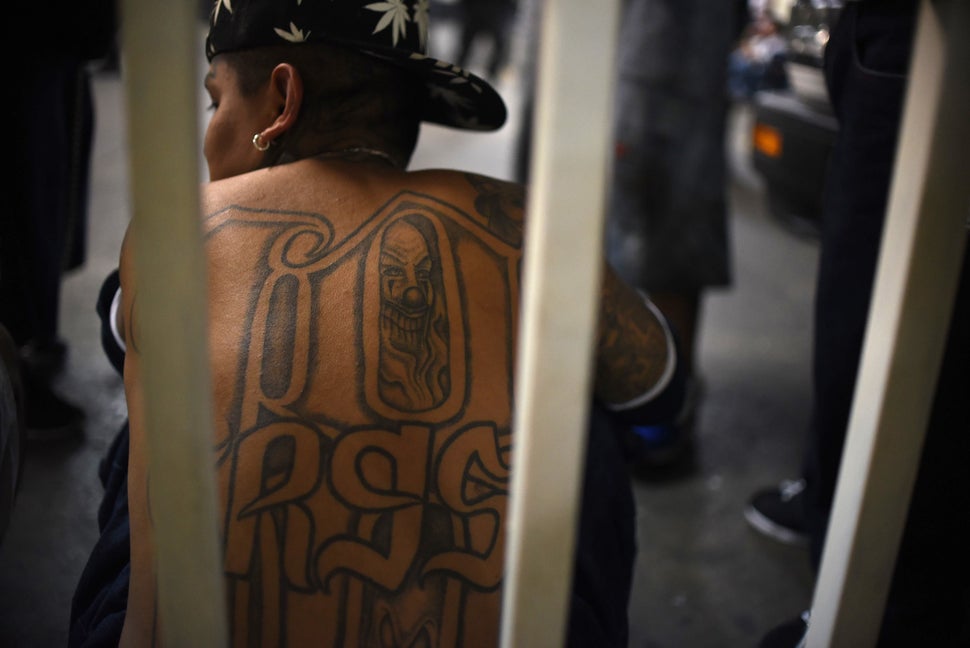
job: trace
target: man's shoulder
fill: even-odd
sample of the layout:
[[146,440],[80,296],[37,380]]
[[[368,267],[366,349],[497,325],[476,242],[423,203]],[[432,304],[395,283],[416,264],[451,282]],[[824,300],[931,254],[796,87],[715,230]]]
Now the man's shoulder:
[[202,208],[206,232],[212,232],[229,222],[243,221],[264,226],[275,222],[287,226],[298,223],[317,223],[328,229],[339,240],[384,217],[405,204],[445,215],[456,225],[483,231],[516,248],[521,246],[525,191],[520,184],[476,173],[445,169],[385,172],[375,170],[353,173],[337,168],[319,168],[298,164],[267,169],[206,184],[202,190]]
[[468,171],[429,171],[414,173],[414,177],[421,180],[414,183],[414,188],[419,191],[425,188],[428,195],[447,201],[451,199],[475,221],[507,243],[517,248],[521,246],[526,197],[525,187],[518,183]]

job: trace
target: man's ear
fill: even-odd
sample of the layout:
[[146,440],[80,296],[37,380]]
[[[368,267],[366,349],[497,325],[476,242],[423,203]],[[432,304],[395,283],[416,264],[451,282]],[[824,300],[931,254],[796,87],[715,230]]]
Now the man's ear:
[[280,63],[271,72],[269,93],[270,99],[270,109],[275,117],[271,125],[262,132],[263,141],[271,142],[292,128],[296,121],[299,114],[303,98],[303,81],[297,69],[291,63]]

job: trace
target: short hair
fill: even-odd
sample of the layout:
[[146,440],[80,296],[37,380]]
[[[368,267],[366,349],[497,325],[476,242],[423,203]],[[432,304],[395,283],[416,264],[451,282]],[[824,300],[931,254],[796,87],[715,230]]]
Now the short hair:
[[419,81],[405,69],[383,60],[345,47],[323,42],[314,42],[295,45],[269,46],[221,54],[236,73],[241,93],[249,97],[265,84],[274,67],[283,62],[292,63],[304,81],[304,101],[291,137],[318,136],[350,126],[361,127],[378,134],[392,153],[405,161],[409,160],[417,143],[424,95]]

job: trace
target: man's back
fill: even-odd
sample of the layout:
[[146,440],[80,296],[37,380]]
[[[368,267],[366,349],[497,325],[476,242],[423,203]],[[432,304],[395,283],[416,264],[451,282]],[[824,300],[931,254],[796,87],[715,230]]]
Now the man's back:
[[[517,186],[478,176],[453,172],[398,173],[382,166],[313,158],[209,184],[203,202],[215,416],[213,454],[223,506],[221,526],[233,645],[495,645],[497,641],[509,459],[523,197]],[[131,463],[132,583],[125,638],[143,646],[153,622],[146,473],[143,457]],[[130,409],[133,455],[141,455],[145,440],[137,398]],[[121,263],[127,313],[138,290],[125,252]],[[129,351],[126,380],[129,391],[140,391],[138,355]]]

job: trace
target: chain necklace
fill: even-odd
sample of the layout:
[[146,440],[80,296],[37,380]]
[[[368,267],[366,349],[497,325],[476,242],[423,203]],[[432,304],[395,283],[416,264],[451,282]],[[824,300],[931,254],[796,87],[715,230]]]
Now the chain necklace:
[[357,156],[366,156],[375,157],[383,160],[397,169],[398,165],[391,155],[383,151],[366,147],[352,147],[335,151],[324,152],[312,156],[319,159],[338,158],[347,158]]

